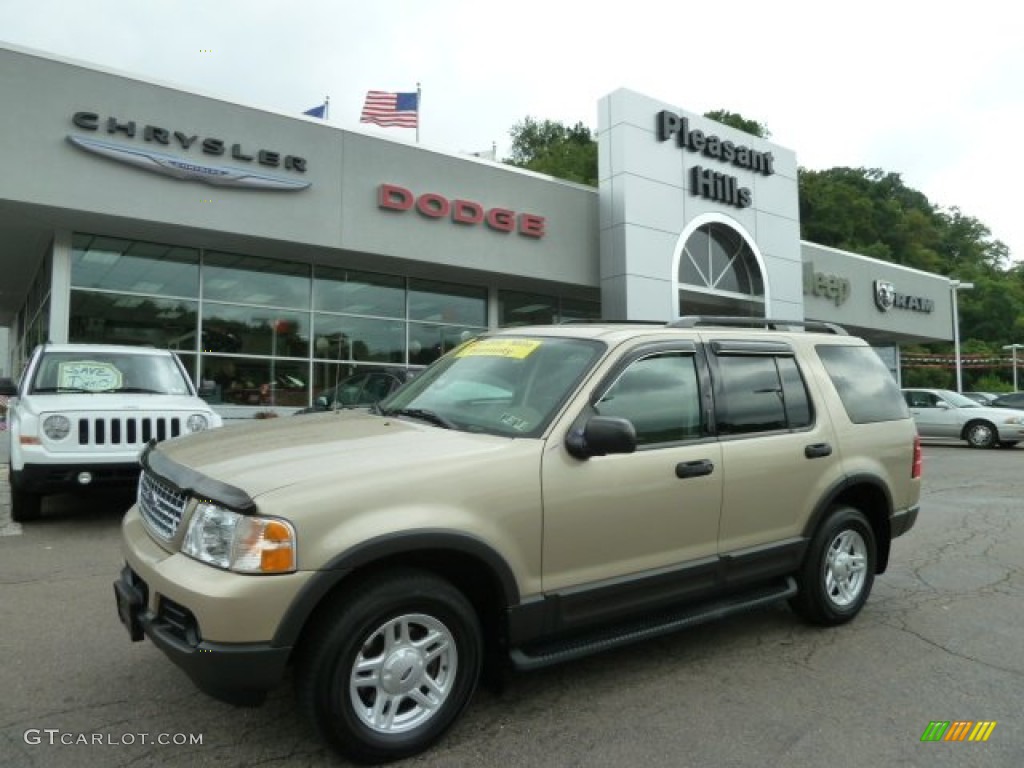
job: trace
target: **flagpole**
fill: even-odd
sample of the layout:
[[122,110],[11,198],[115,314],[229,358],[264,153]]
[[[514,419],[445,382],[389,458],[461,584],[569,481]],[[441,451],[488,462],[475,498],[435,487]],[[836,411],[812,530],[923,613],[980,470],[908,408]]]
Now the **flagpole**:
[[419,143],[420,135],[421,101],[421,84],[417,81],[417,109],[416,132],[416,143]]
[[324,121],[327,122],[329,115],[329,96],[325,96],[324,107]]

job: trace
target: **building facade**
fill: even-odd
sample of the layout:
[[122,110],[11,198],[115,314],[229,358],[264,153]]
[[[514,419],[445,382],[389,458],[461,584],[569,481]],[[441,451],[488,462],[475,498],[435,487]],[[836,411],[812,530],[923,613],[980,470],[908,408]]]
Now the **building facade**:
[[317,391],[364,367],[423,366],[470,335],[498,326],[594,319],[669,320],[684,314],[725,314],[786,320],[815,319],[837,322],[883,346],[952,338],[949,280],[800,241],[795,152],[630,91],[615,91],[599,103],[600,184],[597,190],[495,163],[343,129],[310,118],[277,114],[18,48],[0,47],[0,98],[8,107],[0,117],[0,149],[6,166],[0,182],[0,326],[9,329],[0,369],[15,375],[35,344],[46,341],[145,344],[175,349],[197,380],[215,382],[223,408],[306,406]]

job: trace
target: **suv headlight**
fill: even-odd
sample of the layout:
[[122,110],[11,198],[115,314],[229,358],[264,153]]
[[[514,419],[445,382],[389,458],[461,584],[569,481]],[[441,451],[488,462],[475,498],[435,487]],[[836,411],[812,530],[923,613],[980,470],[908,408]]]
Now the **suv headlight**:
[[201,414],[191,414],[187,421],[187,427],[190,432],[197,432],[206,430],[209,426],[209,422],[206,416]]
[[242,515],[209,502],[202,502],[197,507],[190,521],[181,549],[184,554],[214,566],[242,573],[262,574],[294,572],[296,566],[296,540],[294,528],[287,521],[276,518]]
[[70,420],[66,417],[61,415],[51,415],[46,418],[43,423],[43,430],[47,437],[52,440],[62,440],[69,434],[71,426]]

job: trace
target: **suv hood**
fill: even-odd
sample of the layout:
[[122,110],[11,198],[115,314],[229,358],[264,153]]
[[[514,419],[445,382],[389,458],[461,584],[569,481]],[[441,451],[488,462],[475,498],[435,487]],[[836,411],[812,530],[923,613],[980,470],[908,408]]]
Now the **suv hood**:
[[174,461],[219,481],[235,486],[253,498],[287,486],[320,482],[344,472],[346,476],[357,477],[384,471],[392,475],[415,466],[437,463],[451,467],[453,459],[500,450],[516,441],[509,438],[449,430],[416,421],[348,411],[260,421],[195,434],[161,443],[157,449]]

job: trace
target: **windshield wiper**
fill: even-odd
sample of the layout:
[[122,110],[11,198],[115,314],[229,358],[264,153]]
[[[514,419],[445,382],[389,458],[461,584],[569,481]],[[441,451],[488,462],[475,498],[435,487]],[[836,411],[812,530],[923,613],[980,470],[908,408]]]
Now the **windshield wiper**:
[[423,420],[438,426],[448,429],[458,429],[457,425],[445,417],[433,411],[427,409],[413,408],[403,408],[387,411],[379,410],[380,414],[385,416],[402,415]]
[[160,390],[138,387],[122,387],[115,390],[104,390],[108,392],[129,393],[158,394],[167,394]]

